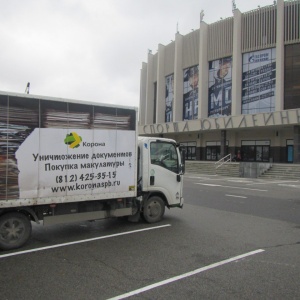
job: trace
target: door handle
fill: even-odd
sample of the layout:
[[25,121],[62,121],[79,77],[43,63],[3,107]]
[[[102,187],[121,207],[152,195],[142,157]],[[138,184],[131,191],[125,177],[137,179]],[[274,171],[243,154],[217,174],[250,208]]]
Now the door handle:
[[154,176],[150,176],[150,185],[154,185],[155,183],[155,177]]

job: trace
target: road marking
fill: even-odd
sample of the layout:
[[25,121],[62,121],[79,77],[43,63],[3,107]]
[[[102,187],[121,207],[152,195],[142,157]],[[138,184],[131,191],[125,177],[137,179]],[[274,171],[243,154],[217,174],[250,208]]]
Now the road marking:
[[83,240],[75,241],[67,243],[58,244],[44,247],[32,249],[21,251],[0,255],[0,259],[12,256],[20,255],[35,252],[51,249],[56,248],[73,245],[76,244],[84,243],[98,240],[103,239],[114,237],[131,234],[146,231],[157,229],[158,229],[171,226],[171,224],[168,224],[164,225],[147,228],[131,231],[120,233],[104,236],[87,239]]
[[253,251],[237,256],[209,265],[181,275],[153,284],[147,286],[127,293],[108,299],[109,300],[118,300],[127,298],[144,292],[164,285],[183,279],[200,273],[232,262],[245,258],[249,256],[257,254],[266,251],[262,249],[258,249],[258,250]]
[[[210,180],[213,178],[208,178],[211,177],[215,177],[216,175],[206,175],[205,177],[193,176],[187,176],[184,178],[195,179],[199,179]],[[213,180],[217,180],[219,179],[215,179]],[[210,176],[208,177],[206,176]]]
[[201,183],[196,183],[194,184],[198,184],[206,186],[213,186],[213,187],[217,186],[221,186],[222,185],[215,184]]
[[269,184],[278,184],[278,185],[282,183],[290,183],[288,182],[294,183],[299,182],[299,180],[295,181],[285,181],[287,180],[281,181],[268,181],[266,180],[262,182],[255,182],[247,184],[249,185],[262,185],[266,184],[264,185]]
[[282,186],[291,187],[300,188],[300,185],[284,184],[278,184],[278,186]]
[[204,178],[211,177],[215,177],[218,175],[214,174],[203,174],[199,173],[197,174],[191,173],[185,173],[185,176],[190,178],[191,176],[191,178],[195,177],[196,178],[200,176],[203,177],[204,175]]
[[250,184],[248,183],[253,183],[253,181],[249,180],[226,180],[229,182],[245,183]]
[[224,195],[230,197],[243,198],[248,198],[244,196],[232,195],[226,194]]
[[249,190],[258,191],[266,192],[269,190],[256,189],[246,188],[240,187],[228,186],[213,184],[197,183],[194,184],[203,185],[209,186],[220,187],[228,188],[239,189]]

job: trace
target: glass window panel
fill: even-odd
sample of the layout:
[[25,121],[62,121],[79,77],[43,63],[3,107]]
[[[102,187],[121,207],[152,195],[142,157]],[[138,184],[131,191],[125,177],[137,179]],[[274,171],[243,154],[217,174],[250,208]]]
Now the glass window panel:
[[178,171],[178,158],[176,149],[174,145],[170,143],[158,142],[152,142],[150,146],[150,149],[151,163],[167,169],[173,172],[177,173]]

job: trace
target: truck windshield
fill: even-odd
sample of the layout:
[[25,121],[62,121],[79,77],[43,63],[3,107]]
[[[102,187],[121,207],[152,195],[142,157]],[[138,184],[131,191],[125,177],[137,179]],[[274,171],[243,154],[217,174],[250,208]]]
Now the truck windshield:
[[163,142],[159,141],[161,142],[151,142],[150,146],[151,158],[151,163],[160,166],[169,170],[175,173],[178,173],[178,157],[176,147],[173,143]]

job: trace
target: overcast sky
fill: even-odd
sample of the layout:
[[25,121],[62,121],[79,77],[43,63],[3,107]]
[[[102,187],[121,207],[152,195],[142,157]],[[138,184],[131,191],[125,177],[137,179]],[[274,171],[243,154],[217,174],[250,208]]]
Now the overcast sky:
[[[159,44],[167,45],[174,40],[178,22],[178,30],[183,36],[200,26],[200,10],[204,10],[204,21],[209,24],[228,17],[232,17],[232,0],[47,0],[0,0],[0,91],[24,93],[27,82],[30,82],[30,94],[59,97],[134,106],[139,106],[140,80],[140,70],[143,62],[147,62],[147,53],[150,48],[155,55]],[[273,4],[273,0],[236,0],[235,4],[242,13],[261,7]]]

